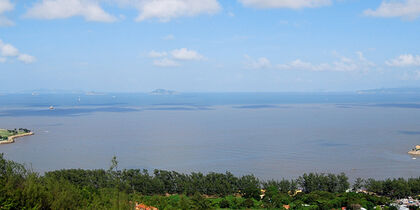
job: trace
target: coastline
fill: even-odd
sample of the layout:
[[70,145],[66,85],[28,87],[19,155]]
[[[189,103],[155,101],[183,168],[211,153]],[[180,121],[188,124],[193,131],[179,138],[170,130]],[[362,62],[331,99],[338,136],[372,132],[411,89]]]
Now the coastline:
[[29,132],[29,133],[18,134],[13,136],[9,136],[8,139],[9,140],[1,141],[0,140],[0,145],[3,144],[9,144],[14,143],[16,138],[18,138],[26,136],[34,135],[34,133],[33,132]]

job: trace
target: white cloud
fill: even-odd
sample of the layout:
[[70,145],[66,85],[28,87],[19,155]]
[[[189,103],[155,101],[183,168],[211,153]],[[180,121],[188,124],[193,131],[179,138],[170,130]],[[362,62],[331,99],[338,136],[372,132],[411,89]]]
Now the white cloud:
[[102,9],[97,1],[91,0],[42,0],[37,3],[31,8],[27,12],[25,16],[30,18],[45,19],[62,19],[77,16],[85,17],[83,18],[88,21],[108,22],[112,22],[116,20],[116,18],[106,12]]
[[277,65],[277,68],[283,70],[297,70],[320,71],[332,71],[341,72],[362,71],[366,71],[370,69],[376,65],[372,62],[368,61],[364,56],[362,52],[356,52],[357,59],[353,59],[346,57],[342,56],[338,56],[339,59],[330,63],[326,63],[314,64],[310,62],[306,62],[301,60],[302,59],[297,59],[287,64],[283,64]]
[[251,69],[258,69],[271,68],[272,65],[271,64],[270,60],[264,57],[261,57],[257,59],[254,59],[247,55],[245,55],[246,60],[245,67]]
[[202,60],[204,57],[200,54],[197,52],[193,50],[189,50],[186,48],[182,48],[180,49],[176,49],[171,52],[172,57],[179,60]]
[[221,7],[217,0],[136,0],[130,0],[132,1],[125,0],[121,0],[124,2],[130,2],[130,4],[135,6],[139,10],[139,14],[135,21],[143,21],[147,19],[157,19],[163,22],[167,22],[174,18],[190,16],[195,16],[201,14],[213,14],[218,12],[221,8]]
[[419,17],[420,15],[420,2],[419,0],[415,0],[393,1],[389,1],[383,0],[380,6],[375,10],[369,9],[364,11],[364,14],[368,16],[379,17],[391,18],[392,17],[400,17],[408,19],[414,19]]
[[154,60],[153,63],[155,66],[164,67],[173,67],[180,66],[180,64],[173,60],[168,58],[164,58],[159,60]]
[[307,7],[308,8],[312,8],[330,5],[332,3],[331,0],[237,0],[240,2],[244,5],[249,7],[260,8],[284,8],[299,9]]
[[18,60],[19,60],[25,63],[32,63],[36,61],[35,57],[27,54],[21,54],[18,56]]
[[148,57],[153,58],[161,58],[153,60],[153,64],[156,66],[165,67],[172,67],[179,66],[182,64],[178,62],[185,61],[183,62],[190,61],[199,60],[203,60],[205,57],[197,52],[193,50],[190,50],[186,48],[180,48],[182,49],[177,49],[173,50],[168,53],[165,51],[160,52],[156,51],[153,50],[148,53]]
[[11,0],[0,0],[0,26],[10,26],[14,24],[13,21],[10,20],[3,15],[4,12],[10,11],[14,9],[14,5],[9,1]]
[[420,66],[420,55],[419,55],[403,54],[405,55],[401,55],[396,58],[386,61],[386,65],[390,66],[399,67],[405,67],[416,66]]
[[11,0],[0,0],[0,14],[4,13],[4,12],[13,10],[14,9],[14,5],[9,1]]
[[321,71],[323,71],[331,68],[330,64],[325,63],[319,64],[311,64],[313,63],[303,61],[299,59],[297,59],[287,64],[280,64],[277,66],[279,69],[286,70],[290,70],[294,69],[299,70]]
[[0,59],[0,63],[3,63],[7,61],[7,57],[10,57],[15,58],[25,63],[31,63],[35,61],[36,59],[36,58],[30,55],[21,53],[19,51],[17,48],[10,44],[4,43],[1,39],[0,41],[0,55],[1,55]]
[[0,51],[2,56],[11,56],[9,57],[18,56],[19,54],[19,53],[18,49],[13,46],[9,44],[7,44],[0,42]]
[[165,57],[167,56],[167,52],[158,52],[153,50],[149,52],[148,56],[152,58]]

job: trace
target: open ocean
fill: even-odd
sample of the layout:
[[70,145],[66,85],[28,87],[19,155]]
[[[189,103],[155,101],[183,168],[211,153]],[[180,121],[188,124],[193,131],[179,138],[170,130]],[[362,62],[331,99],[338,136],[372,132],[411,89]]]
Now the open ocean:
[[[0,128],[27,128],[34,131],[36,135],[19,139],[14,144],[0,145],[0,153],[4,153],[6,158],[23,163],[39,172],[67,168],[108,168],[112,157],[116,155],[119,161],[119,168],[163,169],[184,172],[198,171],[203,172],[221,172],[230,171],[236,175],[253,174],[263,179],[295,178],[306,172],[344,172],[351,178],[360,177],[364,178],[413,177],[420,177],[420,156],[416,160],[406,152],[420,142],[420,94],[289,93],[195,93],[161,96],[145,94],[108,94],[102,95],[66,94],[16,94],[0,95]],[[49,106],[54,106],[56,110],[49,110]]]

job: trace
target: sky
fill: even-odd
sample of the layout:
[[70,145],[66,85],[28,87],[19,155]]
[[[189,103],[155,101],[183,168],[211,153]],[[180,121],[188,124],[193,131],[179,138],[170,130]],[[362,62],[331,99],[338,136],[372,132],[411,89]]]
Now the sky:
[[0,0],[0,92],[14,92],[44,89],[49,90],[74,90],[108,92],[147,92],[159,88],[188,92],[282,92],[349,91],[382,88],[409,87],[420,87],[420,0]]

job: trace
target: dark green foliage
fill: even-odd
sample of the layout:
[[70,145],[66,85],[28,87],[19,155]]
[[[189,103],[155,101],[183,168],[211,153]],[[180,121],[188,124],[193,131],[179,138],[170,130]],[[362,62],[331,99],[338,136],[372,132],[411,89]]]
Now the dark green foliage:
[[366,190],[374,193],[392,198],[403,198],[409,196],[416,196],[420,194],[420,177],[416,178],[411,178],[407,180],[402,178],[395,179],[379,180],[370,179],[366,180],[365,185]]
[[192,204],[192,209],[202,210],[211,209],[212,207],[209,200],[204,198],[201,194],[197,193],[195,193],[194,196],[193,195],[191,199],[193,206]]
[[228,200],[226,199],[224,199],[219,202],[219,207],[222,208],[229,208],[230,206],[230,204]]
[[305,173],[304,175],[299,177],[297,181],[300,186],[305,193],[309,193],[315,191],[338,192],[344,192],[349,188],[350,184],[349,184],[347,176],[343,173],[339,174],[340,175],[329,174],[325,175],[325,174],[312,173],[308,174]]
[[242,177],[241,177],[238,182],[238,184],[240,192],[241,195],[246,198],[253,198],[259,200],[260,198],[261,190],[260,181],[253,175],[247,175]]
[[[381,181],[369,179],[364,182],[357,180],[353,186],[355,190],[364,188],[381,196],[353,192],[345,193],[349,186],[348,178],[343,174],[305,174],[296,180],[287,180],[262,182],[252,175],[237,177],[230,173],[212,173],[206,174],[198,173],[184,174],[171,171],[155,170],[152,175],[146,170],[118,170],[118,161],[114,157],[109,170],[85,170],[79,169],[59,170],[46,173],[42,176],[26,169],[23,165],[7,160],[0,153],[0,209],[133,209],[134,202],[140,202],[163,209],[210,209],[225,208],[236,209],[253,208],[257,209],[261,208],[282,209],[284,205],[290,205],[292,209],[337,209],[345,206],[350,209],[361,207],[371,209],[378,205],[389,205],[390,201],[388,197],[395,198],[420,195],[420,178],[402,179],[389,179]],[[295,194],[297,189],[301,189],[305,192]],[[265,189],[265,195],[261,196],[261,189]]]
[[[27,133],[31,132],[31,130],[24,128],[19,128],[18,131],[22,132]],[[16,129],[15,128],[15,130],[16,130]]]
[[282,179],[281,181],[272,180],[265,182],[262,183],[264,189],[268,189],[269,187],[273,187],[277,188],[279,192],[284,193],[289,193],[294,194],[297,189],[298,189],[297,182],[294,180],[289,181],[289,180]]
[[254,201],[252,198],[248,198],[244,200],[242,204],[243,207],[248,208],[253,208],[255,206]]
[[364,181],[362,178],[357,178],[354,183],[352,189],[354,191],[356,191],[362,189]]
[[263,196],[263,201],[266,208],[280,208],[284,205],[286,204],[290,204],[291,202],[292,197],[289,195],[285,193],[281,193],[279,190],[278,186],[277,186],[273,184],[269,186],[267,187],[269,188],[265,188],[266,190],[264,198]]

